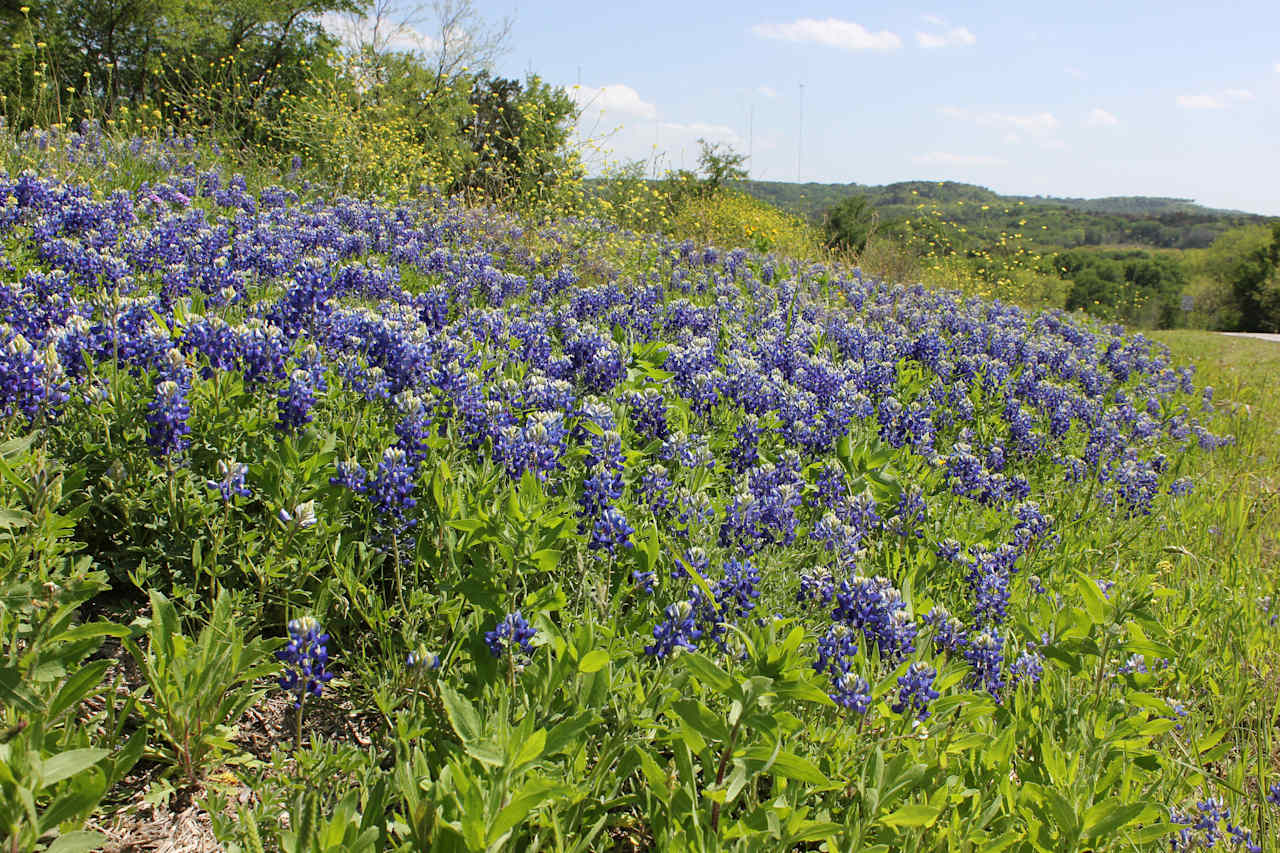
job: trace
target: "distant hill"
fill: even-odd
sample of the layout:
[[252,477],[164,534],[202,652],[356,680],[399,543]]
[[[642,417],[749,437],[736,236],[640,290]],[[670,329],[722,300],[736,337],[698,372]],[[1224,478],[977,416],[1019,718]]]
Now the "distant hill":
[[1020,234],[1033,245],[1044,247],[1072,247],[1089,245],[1124,244],[1160,248],[1200,248],[1208,245],[1220,233],[1236,226],[1270,221],[1266,217],[1239,211],[1208,208],[1187,199],[1152,197],[1112,197],[1092,199],[1002,195],[980,186],[959,182],[911,181],[882,185],[803,183],[747,181],[740,186],[749,194],[818,225],[828,209],[848,195],[866,195],[887,227],[935,209],[946,219],[965,226],[976,242],[996,241],[1002,233]]

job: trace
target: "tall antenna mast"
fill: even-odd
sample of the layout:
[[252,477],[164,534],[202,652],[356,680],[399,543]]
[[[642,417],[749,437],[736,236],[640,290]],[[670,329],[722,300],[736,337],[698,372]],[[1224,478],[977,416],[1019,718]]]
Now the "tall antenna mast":
[[748,179],[750,179],[753,159],[753,145],[754,137],[753,133],[754,115],[754,101],[749,108],[748,131],[749,143],[747,165]]
[[803,98],[805,85],[803,82],[799,84],[799,110],[798,133],[797,156],[797,175],[796,180],[798,184],[801,179],[803,147],[803,134],[804,102]]

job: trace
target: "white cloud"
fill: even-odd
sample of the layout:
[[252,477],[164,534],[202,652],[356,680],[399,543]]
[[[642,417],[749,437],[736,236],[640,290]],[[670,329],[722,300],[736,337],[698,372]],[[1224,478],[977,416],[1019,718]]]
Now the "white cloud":
[[1222,109],[1233,103],[1249,102],[1254,100],[1254,96],[1251,91],[1243,89],[1228,89],[1216,94],[1181,95],[1176,98],[1176,102],[1179,107],[1186,109]]
[[1225,106],[1221,99],[1215,96],[1214,95],[1179,95],[1176,100],[1178,106],[1185,109],[1219,109]]
[[1085,120],[1086,127],[1099,127],[1114,126],[1120,123],[1116,116],[1105,110],[1100,108],[1095,108],[1090,111]]
[[1277,61],[1274,66],[1274,70],[1278,73],[1280,73],[1280,61]]
[[972,122],[981,126],[1025,133],[1032,135],[1042,136],[1051,133],[1061,125],[1059,121],[1051,112],[1043,112],[1020,115],[995,112],[975,112],[951,106],[945,106],[938,111],[946,118]]
[[599,87],[577,85],[570,88],[570,96],[583,112],[597,111],[615,116],[652,120],[658,118],[658,111],[655,105],[642,99],[638,92],[626,84],[611,84]]
[[1086,79],[1087,75],[1083,70],[1072,66],[1068,66],[1063,69],[1065,73],[1074,78],[1080,80]]
[[700,122],[683,123],[671,122],[662,122],[660,126],[664,144],[677,149],[683,145],[689,146],[700,138],[712,143],[724,143],[736,149],[745,148],[745,141],[733,128],[723,125]]
[[925,154],[912,157],[913,162],[920,165],[963,166],[984,166],[991,167],[1007,165],[1007,161],[997,157],[986,155],[962,155],[945,152],[932,152]]
[[967,27],[953,27],[939,33],[916,32],[916,38],[919,46],[926,49],[931,49],[952,46],[968,46],[976,43],[976,37]]
[[778,93],[773,87],[766,85],[761,85],[756,89],[756,93],[762,97],[770,99],[778,98]]
[[813,43],[846,50],[878,50],[885,51],[901,48],[902,42],[899,36],[889,31],[872,32],[855,22],[832,18],[822,19],[802,18],[788,23],[757,24],[752,27],[752,32],[761,37],[797,43]]
[[1002,141],[1007,144],[1020,144],[1022,141],[1022,137],[1018,134],[1014,132],[1010,132],[1003,137]]

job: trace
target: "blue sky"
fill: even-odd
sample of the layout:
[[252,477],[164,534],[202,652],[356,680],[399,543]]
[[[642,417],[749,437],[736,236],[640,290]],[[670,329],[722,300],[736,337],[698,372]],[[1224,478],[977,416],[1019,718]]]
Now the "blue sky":
[[751,156],[751,176],[769,180],[878,183],[912,179],[949,179],[973,182],[1007,193],[1084,196],[1155,195],[1191,198],[1208,205],[1280,215],[1280,2],[1183,5],[1168,2],[940,3],[911,7],[880,3],[651,2],[623,5],[558,1],[523,5],[475,0],[476,11],[488,19],[512,18],[509,48],[495,69],[509,76],[535,71],[549,82],[573,88],[583,108],[581,134],[613,160],[646,159],[658,169],[694,165],[698,136],[728,143]]

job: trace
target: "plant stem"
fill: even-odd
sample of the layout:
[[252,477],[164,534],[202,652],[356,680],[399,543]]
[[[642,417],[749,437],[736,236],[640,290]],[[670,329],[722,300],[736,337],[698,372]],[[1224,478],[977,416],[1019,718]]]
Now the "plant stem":
[[[732,752],[741,723],[741,718],[732,729],[728,740],[721,754],[715,783],[717,788],[722,784],[728,762]],[[713,802],[710,825],[713,832],[718,832],[720,809],[720,802]]]
[[401,610],[406,611],[398,542],[398,534],[397,530],[393,525],[392,530],[393,562],[395,574],[397,597]]

